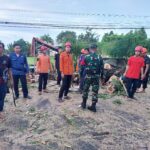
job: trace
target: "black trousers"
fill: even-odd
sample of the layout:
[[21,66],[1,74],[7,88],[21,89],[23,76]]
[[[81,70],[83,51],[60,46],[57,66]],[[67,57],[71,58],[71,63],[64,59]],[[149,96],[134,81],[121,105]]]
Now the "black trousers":
[[57,70],[57,84],[60,85],[61,79],[61,74],[60,70]]
[[126,81],[125,81],[128,94],[129,99],[130,98],[134,98],[134,95],[136,91],[138,84],[138,79],[126,78]]
[[59,98],[62,98],[64,96],[62,95],[67,96],[71,83],[72,75],[65,75],[62,82],[62,85],[59,92]]
[[19,81],[20,79],[21,83],[24,99],[25,98],[28,96],[28,91],[27,84],[26,75],[13,75],[14,87],[14,89],[16,97],[19,97],[19,92],[18,87]]
[[147,86],[149,78],[149,74],[147,74],[145,78],[143,80],[139,79],[138,84],[138,88],[140,88],[142,84],[142,87],[144,89],[148,88],[147,87]]
[[46,89],[48,77],[48,73],[40,73],[39,76],[39,89],[38,87],[39,91],[42,91],[43,88],[45,90]]

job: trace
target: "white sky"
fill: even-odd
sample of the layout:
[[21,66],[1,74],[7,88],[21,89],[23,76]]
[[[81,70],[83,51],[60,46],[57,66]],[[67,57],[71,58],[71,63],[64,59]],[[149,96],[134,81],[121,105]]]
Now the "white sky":
[[[149,8],[150,4],[149,0],[92,0],[73,0],[75,1],[67,0],[46,0],[42,1],[32,0],[0,0],[1,5],[0,6],[0,21],[5,21],[24,22],[42,23],[75,24],[99,24],[108,25],[108,23],[114,23],[120,25],[143,26],[148,26],[150,23],[150,17],[145,18],[144,16],[150,16],[150,10]],[[49,34],[54,39],[62,30],[62,29],[43,28],[39,29],[35,28],[36,29],[30,28],[12,28],[4,26],[0,26],[0,40],[7,44],[19,39],[22,38],[30,42],[34,36],[38,37],[44,34]],[[114,15],[109,17],[99,16],[91,16],[73,15],[55,14],[51,14],[51,12],[64,12],[92,14],[94,13],[105,14],[110,15],[108,14]],[[101,38],[105,32],[109,32],[111,30],[95,30],[93,31],[100,35]],[[114,32],[119,33],[125,33],[130,30],[113,30]],[[86,31],[79,29],[81,30],[72,30],[79,34]],[[119,15],[125,15],[121,17],[113,16],[118,14]],[[150,33],[150,30],[146,30],[149,37]],[[27,10],[30,12],[24,11],[20,10]]]

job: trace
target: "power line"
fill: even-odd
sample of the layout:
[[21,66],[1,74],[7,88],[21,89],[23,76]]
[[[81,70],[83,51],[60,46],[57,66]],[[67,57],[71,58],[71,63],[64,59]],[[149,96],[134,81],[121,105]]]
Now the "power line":
[[[21,28],[34,28],[45,29],[49,28],[58,29],[86,29],[88,28],[97,30],[102,29],[125,29],[129,30],[130,29],[140,29],[143,27],[139,26],[121,26],[115,25],[111,26],[107,25],[108,26],[101,25],[93,26],[95,25],[88,26],[90,25],[69,25],[69,24],[67,25],[63,24],[65,25],[55,24],[46,24],[36,23],[32,23],[16,22],[4,22],[0,21],[0,26],[2,27],[6,27]],[[148,29],[150,29],[150,26],[144,26],[143,28]]]
[[[131,15],[123,14],[114,14],[98,13],[86,13],[72,12],[52,11],[40,11],[40,15],[41,14],[43,13],[48,14],[55,14],[64,15],[79,16],[95,16],[110,17],[119,17],[134,18],[150,18],[150,16],[148,15],[142,15],[144,16],[140,15],[133,15],[129,14]],[[39,13],[39,11],[35,10],[21,9],[15,9],[1,8],[0,10],[3,11],[18,12],[25,13],[23,12],[28,13]]]

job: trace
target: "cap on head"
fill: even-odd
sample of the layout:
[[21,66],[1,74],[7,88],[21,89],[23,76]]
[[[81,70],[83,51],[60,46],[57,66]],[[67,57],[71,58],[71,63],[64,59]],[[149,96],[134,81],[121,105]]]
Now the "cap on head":
[[49,49],[45,46],[41,46],[40,49],[42,51],[47,50]]
[[142,51],[142,55],[143,54],[147,53],[147,49],[143,47],[141,53]]
[[66,42],[65,45],[65,47],[71,47],[72,46],[70,42]]
[[97,49],[97,45],[96,44],[92,44],[90,47],[90,49]]
[[135,49],[136,52],[142,52],[143,47],[141,46],[136,46]]

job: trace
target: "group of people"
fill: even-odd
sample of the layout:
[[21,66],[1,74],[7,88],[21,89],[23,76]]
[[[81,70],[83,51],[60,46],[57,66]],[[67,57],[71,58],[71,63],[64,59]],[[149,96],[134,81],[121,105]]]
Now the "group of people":
[[129,99],[137,99],[134,96],[135,93],[138,92],[145,92],[145,90],[147,87],[148,81],[150,70],[150,59],[147,55],[147,49],[141,46],[137,46],[135,49],[135,55],[130,57],[128,60],[128,61],[124,75],[124,77],[123,79],[125,83]]
[[[99,85],[100,79],[103,79],[103,75],[104,65],[103,60],[101,56],[97,54],[97,45],[93,44],[88,48],[82,49],[77,63],[78,69],[80,76],[80,81],[79,90],[82,95],[82,100],[81,107],[84,109],[88,108],[91,112],[96,112],[96,104],[98,101],[98,97]],[[7,83],[9,78],[14,90],[15,94],[15,99],[19,99],[19,89],[18,91],[19,82],[20,80],[22,87],[23,95],[25,99],[33,99],[28,93],[27,81],[26,77],[29,72],[29,68],[26,56],[21,53],[21,47],[18,43],[13,45],[14,51],[9,55],[4,55],[4,51],[5,47],[3,43],[0,43],[0,118],[2,118],[2,113],[4,105],[4,101],[7,91]],[[144,92],[147,87],[148,80],[150,71],[150,59],[147,55],[147,49],[141,46],[137,46],[135,49],[135,55],[130,57],[128,60],[127,66],[123,78],[124,82],[126,86],[127,92],[127,97],[131,99],[135,99],[134,95],[136,91],[137,92]],[[58,52],[55,56],[55,67],[57,71],[57,83],[60,87],[58,98],[58,102],[62,102],[67,99],[71,99],[68,95],[71,84],[72,78],[74,71],[74,66],[73,57],[71,51],[72,46],[70,42],[66,42],[64,51],[63,52],[62,47],[58,47]],[[40,52],[41,52],[37,58],[36,71],[39,75],[39,85],[38,90],[40,96],[43,92],[48,93],[49,91],[47,90],[48,72],[53,73],[53,68],[51,63],[50,58],[47,54],[47,47],[41,45]],[[91,106],[86,107],[88,96],[89,90],[92,85],[92,102]]]

